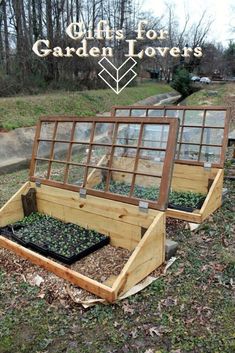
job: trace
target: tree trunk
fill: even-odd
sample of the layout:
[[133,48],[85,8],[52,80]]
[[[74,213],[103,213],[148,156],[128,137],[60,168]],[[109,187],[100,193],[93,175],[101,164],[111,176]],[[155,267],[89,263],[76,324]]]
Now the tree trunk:
[[[53,44],[53,30],[52,11],[52,5],[51,0],[46,0],[46,14],[47,32],[47,37],[50,42],[51,47]],[[47,62],[48,76],[47,74],[46,80],[49,81],[53,80],[54,78],[54,69],[53,58],[50,56],[49,55]]]
[[9,41],[8,28],[7,19],[6,2],[7,1],[3,0],[2,3],[3,13],[4,31],[4,37],[5,55],[5,68],[7,76],[9,73],[10,75],[10,58]]

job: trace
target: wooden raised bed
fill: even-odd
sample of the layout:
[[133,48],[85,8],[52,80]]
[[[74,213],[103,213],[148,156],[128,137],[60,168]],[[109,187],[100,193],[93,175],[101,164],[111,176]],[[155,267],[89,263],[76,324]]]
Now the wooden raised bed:
[[[4,236],[0,236],[0,246],[12,251],[35,264],[44,268],[80,287],[111,302],[144,278],[164,262],[165,254],[165,214],[164,210],[167,200],[171,179],[178,124],[178,119],[151,119],[151,124],[155,126],[164,126],[168,128],[168,134],[165,147],[159,149],[166,153],[161,172],[152,169],[151,178],[156,178],[160,192],[157,200],[153,202],[144,201],[131,195],[119,195],[112,193],[108,190],[108,185],[113,175],[122,175],[123,171],[115,167],[112,162],[115,148],[119,146],[117,141],[120,122],[129,126],[134,123],[136,119],[56,117],[45,118],[41,119],[37,127],[30,171],[30,179],[19,190],[0,210],[0,228],[24,218],[22,198],[32,187],[36,192],[36,202],[38,212],[97,231],[110,237],[111,245],[115,247],[121,247],[132,251],[132,254],[119,275],[107,284],[99,282],[22,246]],[[140,159],[141,139],[147,119],[138,119],[139,131],[135,146],[131,145],[131,149],[136,149],[135,167],[129,174],[132,178],[133,189],[137,177],[141,176],[140,182],[149,177],[147,172],[139,172],[137,167]],[[110,147],[109,161],[102,165],[102,158],[98,164],[93,157],[93,146],[98,147]],[[107,178],[107,191],[95,190],[90,183],[95,174],[99,168],[100,175]],[[111,138],[110,129],[106,129],[107,134],[105,138],[102,130],[99,135],[101,138],[96,139],[96,129],[99,123],[106,124],[112,124],[114,133]],[[92,125],[89,133],[89,125],[82,136],[76,126],[81,123]],[[42,170],[38,171],[38,165],[43,163]],[[64,143],[65,149],[56,148]],[[85,150],[77,148],[86,146]],[[53,167],[57,162],[57,170]],[[74,167],[78,168],[74,175]],[[48,143],[49,152],[45,147]],[[45,150],[41,155],[42,146]],[[61,124],[67,124],[61,129]],[[83,172],[81,178],[80,168]],[[84,158],[79,158],[82,153]]]
[[229,123],[231,112],[230,108],[222,107],[194,106],[114,106],[111,112],[112,116],[118,117],[120,116],[148,118],[153,117],[180,117],[180,127],[177,142],[177,146],[171,188],[171,190],[185,192],[189,191],[199,193],[206,194],[205,200],[201,208],[192,212],[187,212],[169,208],[168,207],[166,216],[196,223],[202,223],[211,214],[222,205],[222,193],[224,174],[224,163],[227,145]]

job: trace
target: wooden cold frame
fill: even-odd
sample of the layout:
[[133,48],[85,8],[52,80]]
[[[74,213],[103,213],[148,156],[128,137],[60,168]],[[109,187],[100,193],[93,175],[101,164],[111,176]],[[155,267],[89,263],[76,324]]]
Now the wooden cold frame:
[[[177,143],[178,147],[176,151],[175,160],[178,163],[196,165],[204,165],[205,162],[210,162],[207,157],[202,158],[202,147],[215,148],[220,148],[219,160],[215,162],[211,162],[212,167],[223,168],[227,146],[229,123],[231,113],[231,109],[223,106],[114,106],[111,110],[111,115],[116,117],[123,116],[136,118],[138,116],[142,118],[144,117],[148,118],[157,116],[162,117],[166,116],[171,117],[180,117],[180,128]],[[189,145],[197,147],[199,152],[196,160],[186,159],[179,158],[182,145]],[[222,139],[221,143],[210,143],[204,142],[204,136],[206,128],[207,129],[221,130],[221,135]],[[198,129],[201,136],[199,142],[186,142],[183,138],[183,129]],[[224,113],[223,123],[219,122],[219,125],[213,125],[207,124],[207,114],[212,114],[215,113]],[[200,122],[197,124],[187,124],[186,113],[201,113]]]
[[[200,223],[204,221],[208,216],[221,206],[222,202],[222,194],[224,170],[223,169],[227,145],[229,122],[232,109],[220,106],[216,107],[200,106],[120,106],[113,106],[111,112],[112,116],[122,116],[135,117],[139,116],[148,118],[152,116],[164,116],[171,111],[178,116],[180,111],[182,117],[179,131],[177,152],[175,156],[171,189],[177,191],[189,191],[207,194],[205,201],[200,210],[196,210],[193,212],[186,212],[168,208],[167,211],[167,216],[184,220],[191,222]],[[200,160],[200,153],[197,161],[188,159],[180,159],[180,153],[181,145],[184,144],[182,131],[185,127],[201,129],[201,136],[198,145],[199,152],[204,146],[221,147],[221,151],[218,162],[207,165],[208,160]],[[224,112],[224,123],[217,128],[222,130],[222,144],[208,145],[203,142],[203,137],[204,129],[217,127],[215,125],[205,125],[206,117],[207,112]],[[202,111],[202,125],[185,125],[185,116],[187,111]]]
[[[19,190],[0,210],[0,227],[19,221],[24,217],[22,202],[22,195],[27,194],[30,189],[36,190],[36,200],[38,212],[49,215],[63,221],[73,223],[89,229],[93,229],[101,233],[109,236],[112,246],[125,248],[132,252],[127,262],[118,276],[108,279],[106,283],[102,283],[79,273],[70,268],[26,248],[5,237],[0,235],[0,246],[14,252],[20,256],[43,268],[100,297],[112,302],[129,289],[144,278],[163,263],[165,258],[165,214],[162,210],[166,205],[172,173],[172,168],[177,134],[178,120],[165,118],[137,119],[141,126],[140,131],[141,137],[145,124],[167,125],[169,129],[165,147],[159,150],[164,150],[165,156],[163,163],[163,170],[161,175],[160,196],[158,202],[149,202],[150,208],[142,210],[139,204],[139,200],[132,197],[123,197],[93,190],[87,186],[85,196],[81,191],[87,183],[91,184],[97,176],[97,171],[107,170],[109,174],[113,170],[125,174],[123,170],[111,164],[112,152],[109,156],[109,163],[106,168],[102,168],[102,163],[108,156],[103,155],[90,174],[88,170],[91,153],[91,146],[95,145],[108,146],[102,142],[93,143],[94,132],[96,123],[114,123],[116,132],[119,122],[131,124],[134,120],[130,118],[88,118],[66,117],[45,117],[40,120],[36,131],[30,173],[30,180],[23,185]],[[79,141],[74,141],[74,135],[76,124],[82,122],[90,122],[92,126],[91,138],[88,143],[88,158],[83,167],[86,169],[84,183],[81,187],[67,183],[70,165],[78,166],[82,163],[74,163],[70,161],[72,146]],[[54,149],[56,143],[68,143],[68,153],[64,160],[57,159],[55,161],[64,165],[63,181],[48,180],[53,169],[56,148]],[[57,129],[60,122],[72,123],[71,134],[64,140],[57,137]],[[140,146],[140,138],[139,136],[137,146],[137,156],[134,160],[133,177],[139,174],[136,168],[139,163],[147,163],[138,157],[138,153],[140,149],[155,151],[159,149]],[[39,178],[35,174],[35,164],[37,160],[46,161],[47,167],[43,172],[44,177]],[[48,156],[38,157],[39,145],[41,141],[50,144],[50,150]],[[51,138],[45,139],[41,138],[41,129],[44,122],[55,123],[50,132],[49,126],[44,127],[51,133]],[[146,172],[140,173],[144,177],[153,176],[153,170],[150,174]],[[115,146],[114,137],[109,146],[112,150]],[[159,173],[155,163],[154,173]],[[133,190],[134,178],[131,185]]]
[[[130,204],[139,205],[140,199],[134,195],[134,191],[137,177],[157,179],[159,179],[159,198],[155,201],[147,200],[150,208],[161,210],[166,209],[172,171],[172,166],[175,150],[175,146],[178,129],[178,119],[164,118],[135,118],[104,118],[100,117],[88,118],[66,117],[45,117],[40,119],[36,132],[30,171],[30,181],[40,181],[38,182],[48,185],[75,191],[84,191],[88,194],[122,202],[126,202]],[[113,165],[114,161],[114,152],[115,148],[123,148],[135,150],[135,158],[132,170],[124,169],[130,178],[130,190],[129,195],[114,194],[109,190],[111,175],[116,174],[123,174],[124,170]],[[138,171],[138,166],[141,151],[152,151],[164,153],[162,173],[156,173],[152,167],[151,173]],[[142,139],[144,130],[148,125],[168,128],[168,131],[165,143],[165,147],[157,146],[158,147],[145,146]],[[136,138],[136,144],[122,144],[117,141],[121,139],[118,134],[119,126],[124,125],[138,127],[138,135]],[[112,124],[112,132],[108,142],[98,142],[94,140],[96,128],[98,124]],[[93,188],[89,182],[90,176],[95,169],[103,172],[105,180],[105,189],[101,191]],[[87,148],[87,161],[79,162],[71,162],[71,150],[74,145],[85,145]],[[84,168],[84,177],[79,186],[72,184],[68,182],[68,174],[70,166]],[[110,148],[110,152],[107,160],[102,159],[98,164],[92,164],[91,161],[92,150],[94,146],[106,148]],[[83,123],[91,124],[91,129],[89,139],[85,142],[80,138],[75,139],[74,135],[76,127]],[[65,139],[57,138],[57,130],[60,123],[71,123],[71,130],[69,138]],[[52,163],[58,163],[64,167],[64,173],[60,182],[51,179]],[[68,149],[67,156],[63,159],[54,157],[55,144],[66,144]],[[41,138],[42,123],[54,124],[51,132],[52,138]],[[48,157],[39,157],[39,148],[41,143],[50,143],[50,153]],[[36,163],[43,162],[47,163],[47,167],[43,176],[36,176]],[[94,170],[89,173],[90,168]]]
[[88,195],[86,199],[81,198],[77,192],[41,184],[41,187],[37,187],[35,183],[28,181],[21,188],[0,210],[0,227],[4,227],[8,224],[19,221],[23,218],[23,211],[21,199],[21,195],[27,193],[30,188],[35,188],[37,201],[38,211],[57,218],[63,221],[75,223],[87,228],[91,228],[110,236],[111,240],[111,245],[124,248],[133,251],[129,259],[120,273],[113,281],[106,281],[110,284],[101,283],[81,274],[68,267],[36,253],[0,235],[0,246],[14,252],[20,256],[70,282],[110,302],[115,300],[133,286],[144,278],[164,262],[165,254],[165,213],[160,211],[150,209],[147,213],[141,212],[137,206],[112,200],[108,201],[99,197]]

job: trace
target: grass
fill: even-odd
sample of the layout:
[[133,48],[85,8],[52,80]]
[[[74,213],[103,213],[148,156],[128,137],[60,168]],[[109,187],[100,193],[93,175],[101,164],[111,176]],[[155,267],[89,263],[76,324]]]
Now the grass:
[[95,90],[75,92],[63,92],[49,93],[42,95],[5,98],[0,98],[0,129],[10,130],[21,127],[33,126],[41,115],[51,115],[66,114],[82,116],[90,116],[107,111],[110,111],[111,105],[129,105],[153,95],[172,92],[172,88],[168,85],[151,82],[146,82],[134,87],[129,87],[124,90],[118,95],[117,95],[109,89]]
[[[235,84],[233,83],[230,83],[226,84],[217,84],[205,85],[205,87],[201,90],[193,94],[187,98],[186,99],[187,106],[188,105],[225,105],[227,102],[227,98],[235,95]],[[216,91],[218,95],[209,95],[211,94],[207,91]]]
[[[22,275],[5,267],[1,262],[0,281],[0,353],[37,353],[63,353],[109,353],[157,353],[235,353],[235,333],[234,320],[235,314],[234,299],[235,249],[234,245],[235,221],[234,207],[235,201],[235,184],[230,182],[225,185],[229,190],[224,205],[216,212],[193,233],[181,226],[168,227],[168,232],[170,236],[179,242],[178,258],[166,276],[162,277],[140,293],[131,297],[127,300],[114,305],[104,306],[98,305],[86,311],[75,305],[65,306],[58,302],[51,304],[48,298],[49,291],[44,299],[40,299],[40,290],[24,282]],[[4,204],[5,200],[25,181],[26,174],[25,170],[4,176],[0,176],[0,184],[3,190],[0,199],[0,205]],[[25,267],[25,261],[21,260],[20,266]]]

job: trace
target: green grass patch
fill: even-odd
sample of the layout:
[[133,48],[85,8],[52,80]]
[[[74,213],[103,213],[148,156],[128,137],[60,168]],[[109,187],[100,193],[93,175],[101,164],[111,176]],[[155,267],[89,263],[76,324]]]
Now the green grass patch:
[[[201,90],[187,97],[185,101],[187,105],[225,105],[226,103],[226,99],[231,95],[235,95],[235,85],[230,83],[231,84],[217,84],[205,85],[205,87]],[[213,91],[212,93],[210,92]]]
[[169,85],[152,82],[146,82],[133,87],[127,87],[124,91],[117,95],[109,89],[96,90],[73,92],[62,92],[50,93],[42,95],[28,96],[5,98],[0,98],[0,128],[10,130],[21,127],[34,126],[40,116],[45,115],[66,114],[82,116],[91,116],[96,114],[110,111],[112,105],[128,105],[133,104],[138,101],[154,95],[172,92],[172,89]]

